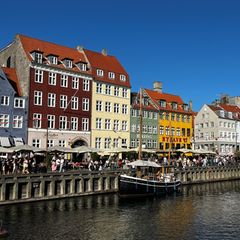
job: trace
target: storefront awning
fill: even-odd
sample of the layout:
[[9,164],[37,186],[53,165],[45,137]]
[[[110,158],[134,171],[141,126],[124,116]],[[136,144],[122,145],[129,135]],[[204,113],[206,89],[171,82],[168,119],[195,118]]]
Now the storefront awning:
[[11,147],[11,145],[8,137],[0,137],[0,146],[5,147]]
[[21,138],[14,138],[13,137],[15,146],[25,145],[24,144],[23,139]]

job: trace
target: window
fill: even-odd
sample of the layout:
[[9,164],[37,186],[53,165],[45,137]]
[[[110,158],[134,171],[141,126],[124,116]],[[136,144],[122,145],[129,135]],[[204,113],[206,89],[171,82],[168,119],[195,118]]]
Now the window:
[[83,79],[83,91],[90,91],[90,81],[87,79]]
[[9,101],[10,97],[8,96],[2,96],[1,99],[1,105],[6,106],[8,106],[9,105]]
[[48,128],[51,129],[55,129],[55,115],[47,115],[48,123]]
[[105,129],[107,130],[111,130],[111,120],[109,119],[105,119]]
[[175,114],[173,113],[171,113],[171,120],[174,121],[175,121]]
[[87,71],[87,64],[85,63],[78,63],[77,65],[81,71]]
[[122,123],[122,131],[127,131],[127,121],[123,120]]
[[87,98],[83,98],[82,102],[83,100],[82,105],[83,105],[82,108],[83,111],[89,111],[89,99]]
[[82,131],[89,131],[89,119],[87,118],[82,118]]
[[169,113],[166,113],[165,118],[167,120],[169,120]]
[[166,135],[170,135],[170,131],[169,127],[165,127],[165,129]]
[[114,89],[114,96],[119,96],[119,87],[115,86]]
[[72,77],[72,89],[79,89],[79,78],[77,77]]
[[122,74],[120,76],[120,80],[125,82],[126,80],[126,76]]
[[95,138],[95,148],[100,149],[101,147],[101,138],[97,137],[99,138]]
[[42,114],[34,113],[33,116],[33,127],[36,128],[41,128],[42,118]]
[[181,115],[179,114],[178,113],[176,119],[179,123]]
[[13,128],[22,128],[23,124],[23,116],[13,116]]
[[148,112],[147,111],[143,111],[143,118],[147,118],[148,116]]
[[102,84],[101,83],[97,83],[96,86],[96,93],[102,93]]
[[187,137],[190,137],[191,135],[191,131],[188,127],[187,129]]
[[173,127],[171,127],[171,136],[174,136],[175,134],[175,128]]
[[160,112],[159,115],[159,117],[162,121],[164,118],[164,112]]
[[48,93],[48,107],[55,107],[56,103],[56,94],[50,93]]
[[173,110],[177,110],[177,108],[178,106],[176,102],[172,102],[172,108]]
[[65,116],[60,116],[59,119],[59,128],[60,130],[64,130],[67,129],[67,117]]
[[96,111],[102,111],[102,101],[97,100],[96,103]]
[[72,97],[71,100],[71,109],[74,110],[78,110],[78,106],[79,100],[78,102],[78,97]]
[[143,133],[147,133],[147,126],[145,125],[144,124],[142,129]]
[[35,69],[35,82],[39,83],[43,83],[43,71],[38,69]]
[[105,111],[107,112],[111,112],[111,102],[105,102]]
[[182,136],[185,136],[186,134],[185,128],[182,128]]
[[60,95],[60,108],[62,108],[66,109],[67,107],[67,96],[65,95]]
[[156,121],[157,117],[157,113],[155,111],[153,114],[153,119],[155,119]]
[[131,147],[134,147],[132,148],[136,147],[136,140],[135,139],[131,139]]
[[108,76],[110,79],[115,79],[115,73],[111,72],[110,73],[109,71]]
[[48,139],[47,142],[48,149],[50,147],[52,147],[54,146],[54,140],[53,139]]
[[5,114],[0,114],[0,127],[3,128],[8,128],[9,126],[9,115]]
[[102,76],[100,77],[104,76],[104,74],[103,70],[99,69],[97,69],[97,76]]
[[56,85],[56,75],[57,77],[56,73],[50,72],[49,71],[49,76],[48,81],[49,85]]
[[152,126],[148,126],[148,133],[151,134],[152,132]]
[[114,124],[113,129],[114,131],[118,131],[119,129],[119,120],[114,120]]
[[47,57],[49,58],[48,59],[51,64],[57,65],[58,61],[58,60],[56,56],[51,55]]
[[42,63],[42,53],[34,52],[33,57],[34,57],[34,61],[37,63]]
[[71,117],[71,130],[77,131],[78,129],[78,118],[76,117]]
[[159,131],[160,135],[164,135],[164,126],[160,126],[159,129]]
[[40,139],[32,139],[32,146],[35,147],[40,148]]
[[66,75],[61,75],[61,81],[60,86],[63,87],[68,87],[68,76]]
[[135,109],[131,109],[131,115],[132,117],[136,117],[137,115],[137,113]]
[[122,91],[122,97],[127,98],[128,96],[128,92],[126,88],[123,88]]
[[119,147],[119,145],[118,138],[114,138],[113,141],[113,147],[115,148]]
[[114,103],[114,113],[119,113],[119,104],[118,103]]
[[166,108],[166,101],[164,100],[160,100],[160,107],[165,108]]
[[151,119],[152,119],[153,115],[153,113],[152,112],[148,112],[148,118]]
[[34,91],[34,105],[42,105],[42,92],[40,91]]
[[136,124],[133,124],[131,127],[131,131],[134,132],[136,132]]
[[105,94],[110,95],[111,95],[111,85],[106,85],[105,92]]
[[21,98],[15,98],[14,101],[14,107],[17,108],[24,108],[25,106],[25,100]]
[[102,129],[102,119],[100,118],[96,118],[96,129]]
[[153,131],[153,134],[157,134],[157,127],[155,126],[154,125],[152,131],[153,129],[152,133]]
[[58,146],[63,147],[67,146],[66,145],[66,141],[64,140],[59,140],[58,142]]
[[152,142],[152,148],[157,148],[157,142],[158,141],[154,140]]
[[122,114],[128,114],[128,106],[125,104],[123,104],[122,107]]
[[127,147],[127,139],[123,138],[122,141],[122,147]]
[[110,148],[111,138],[105,138],[104,145],[105,150],[106,148]]
[[64,63],[67,68],[72,68],[72,60],[68,59],[66,59],[65,58]]

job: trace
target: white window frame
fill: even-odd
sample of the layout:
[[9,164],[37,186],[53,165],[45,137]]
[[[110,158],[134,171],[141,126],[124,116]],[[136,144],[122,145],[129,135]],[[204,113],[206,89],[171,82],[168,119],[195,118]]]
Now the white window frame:
[[41,106],[42,106],[42,101],[43,95],[42,91],[34,91],[34,105]]
[[66,95],[60,95],[60,108],[66,109],[67,107],[67,102],[68,96]]
[[82,118],[82,131],[89,131],[89,119],[87,118]]
[[111,112],[111,102],[105,102],[105,112]]
[[55,129],[55,115],[47,115],[48,124],[48,128],[51,129]]
[[103,111],[103,102],[99,100],[97,100],[96,103],[96,111]]
[[106,83],[105,90],[105,94],[107,95],[111,95],[111,85],[107,84]]
[[82,101],[82,110],[85,111],[89,111],[89,106],[90,104],[89,105],[89,101],[90,103],[89,98],[83,98]]
[[109,72],[108,75],[109,79],[115,79],[115,73],[113,72]]
[[97,75],[98,76],[103,77],[104,75],[104,71],[101,69],[97,69],[97,73],[96,71]]
[[111,119],[105,119],[105,130],[111,130]]
[[25,108],[25,99],[21,98],[14,98],[14,108]]
[[87,79],[83,79],[83,91],[90,91],[90,80]]
[[49,72],[48,79],[48,84],[51,85],[56,85],[57,74],[53,72]]
[[96,129],[100,130],[101,128],[102,130],[102,118],[96,118]]
[[19,115],[14,115],[13,118],[13,128],[16,128],[21,129],[23,126],[23,116]]
[[78,110],[79,106],[79,98],[75,96],[72,96],[71,101],[71,109],[74,110]]
[[126,75],[122,74],[120,74],[120,81],[126,82]]
[[77,77],[72,77],[72,89],[79,89],[79,78]]
[[48,107],[55,107],[56,105],[56,94],[54,93],[48,93]]
[[60,86],[66,88],[68,87],[68,75],[64,74],[61,75]]
[[41,128],[42,124],[42,115],[43,114],[35,113],[33,115],[33,128]]
[[67,128],[67,116],[59,116],[59,129],[62,130],[66,130]]
[[38,83],[43,83],[43,71],[39,69],[35,69],[35,82]]
[[9,128],[9,122],[10,116],[7,114],[0,114],[0,128]]
[[1,105],[4,106],[9,106],[10,101],[10,97],[8,96],[1,96]]
[[71,130],[73,131],[77,131],[78,129],[78,117],[71,117]]
[[102,93],[102,85],[103,87],[102,83],[96,83],[96,93]]

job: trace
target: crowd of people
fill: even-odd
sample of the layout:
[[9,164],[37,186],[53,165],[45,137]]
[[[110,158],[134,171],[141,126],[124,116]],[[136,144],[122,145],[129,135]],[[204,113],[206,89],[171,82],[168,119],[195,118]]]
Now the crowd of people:
[[[137,159],[132,158],[130,159],[126,158],[122,159],[115,156],[111,156],[107,158],[100,157],[98,160],[93,160],[89,154],[86,158],[81,161],[76,162],[72,160],[68,159],[66,154],[58,154],[52,155],[49,163],[47,168],[46,160],[45,162],[43,158],[39,161],[34,154],[30,153],[25,154],[22,153],[18,154],[8,155],[4,157],[0,157],[0,175],[9,174],[16,174],[45,173],[48,171],[55,172],[63,172],[71,170],[86,170],[91,171],[114,170],[124,170],[129,168],[127,164]],[[172,156],[169,159],[168,156],[159,156],[151,155],[150,157],[146,157],[146,160],[155,162],[161,165],[168,165],[169,163],[177,169],[183,169],[195,167],[220,166],[229,166],[238,165],[239,161],[233,156],[220,156],[216,155],[211,157],[206,155],[187,156],[183,154],[178,156]]]

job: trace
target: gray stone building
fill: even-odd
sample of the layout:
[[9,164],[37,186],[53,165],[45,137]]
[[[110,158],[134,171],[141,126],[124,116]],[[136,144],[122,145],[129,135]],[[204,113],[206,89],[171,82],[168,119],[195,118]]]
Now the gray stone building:
[[205,104],[198,113],[195,119],[194,142],[195,149],[202,149],[214,151],[221,155],[231,155],[237,150],[239,150],[240,144],[240,107],[232,105],[220,104],[207,105]]
[[28,98],[23,96],[22,96],[20,88],[18,79],[14,68],[9,68],[3,67],[5,68],[0,68],[0,145],[6,147],[21,145],[27,142],[27,120]]

